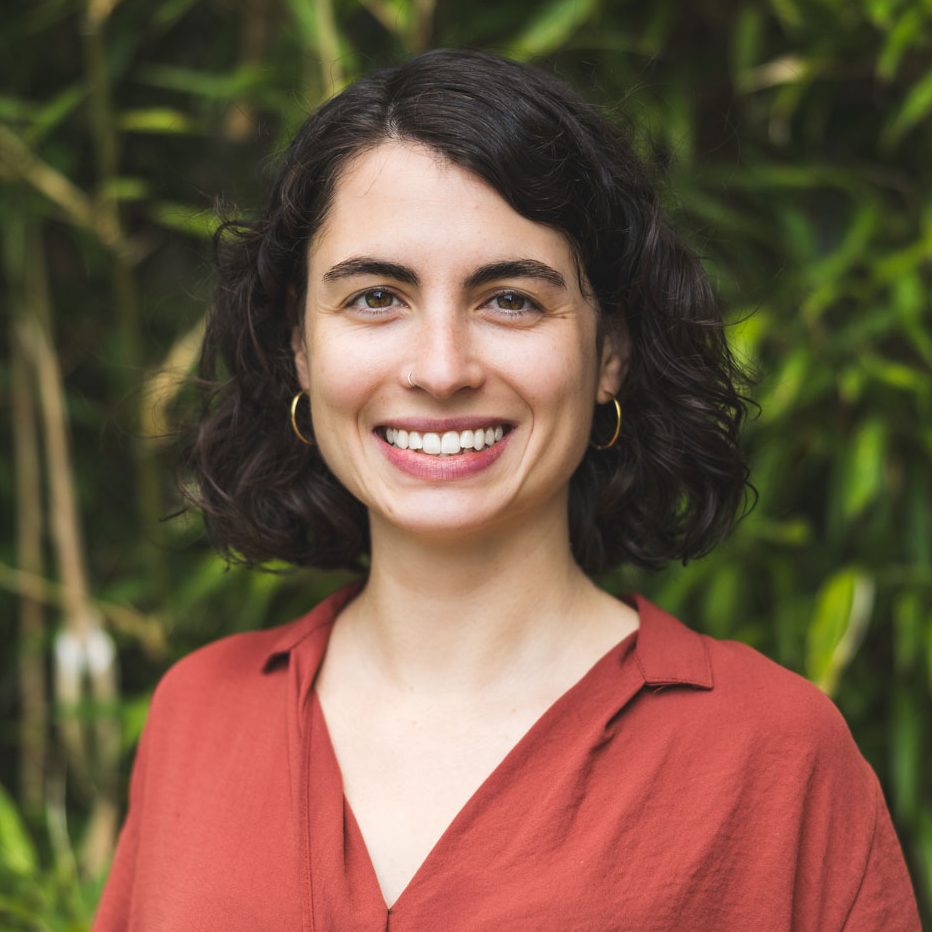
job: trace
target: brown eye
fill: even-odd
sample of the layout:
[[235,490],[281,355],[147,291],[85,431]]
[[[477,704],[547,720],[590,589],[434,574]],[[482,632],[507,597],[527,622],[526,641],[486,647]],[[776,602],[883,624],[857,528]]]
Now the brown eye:
[[365,293],[364,298],[367,307],[380,309],[390,307],[394,297],[392,293],[382,289],[375,289]]
[[527,303],[527,298],[522,295],[511,292],[506,292],[497,296],[497,304],[502,310],[517,311],[524,310]]

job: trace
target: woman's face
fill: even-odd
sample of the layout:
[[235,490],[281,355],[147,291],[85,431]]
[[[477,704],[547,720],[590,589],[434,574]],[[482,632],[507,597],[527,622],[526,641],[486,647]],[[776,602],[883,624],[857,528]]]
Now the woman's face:
[[570,245],[561,233],[520,216],[486,183],[426,147],[390,140],[351,161],[336,186],[330,211],[309,249],[307,298],[303,325],[295,330],[293,345],[300,383],[309,391],[315,440],[332,473],[369,509],[371,522],[384,521],[413,533],[442,536],[494,530],[528,518],[565,520],[568,482],[585,452],[595,403],[609,401],[621,382],[622,360],[610,342],[597,360],[595,306],[581,291]]

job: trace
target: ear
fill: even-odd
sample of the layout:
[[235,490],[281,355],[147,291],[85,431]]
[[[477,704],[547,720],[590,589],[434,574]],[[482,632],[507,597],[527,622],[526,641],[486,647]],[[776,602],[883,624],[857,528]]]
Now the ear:
[[309,376],[309,364],[307,348],[303,326],[297,325],[292,329],[291,346],[294,358],[297,377],[300,385],[305,391],[309,390],[310,381]]
[[630,355],[630,341],[625,333],[608,333],[603,341],[596,398],[597,403],[603,404],[612,400],[619,392],[628,368]]

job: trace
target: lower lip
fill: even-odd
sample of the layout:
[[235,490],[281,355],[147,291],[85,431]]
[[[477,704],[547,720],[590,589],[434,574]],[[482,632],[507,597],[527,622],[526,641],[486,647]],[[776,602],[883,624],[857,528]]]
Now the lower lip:
[[386,458],[401,471],[418,478],[433,481],[449,481],[465,478],[481,472],[490,466],[502,455],[513,431],[509,431],[498,441],[491,446],[480,451],[448,455],[431,455],[409,450],[402,450],[390,444],[378,433],[374,434]]

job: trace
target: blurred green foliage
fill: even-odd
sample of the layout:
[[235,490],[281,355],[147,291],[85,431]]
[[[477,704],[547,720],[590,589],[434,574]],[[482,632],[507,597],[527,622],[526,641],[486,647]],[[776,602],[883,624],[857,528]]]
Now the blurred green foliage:
[[[534,6],[509,0],[491,6],[446,0],[37,0],[6,6],[0,36],[0,221],[3,303],[13,311],[0,368],[9,417],[2,428],[17,458],[0,463],[3,515],[19,514],[0,546],[5,651],[0,672],[0,922],[8,929],[82,929],[89,923],[102,879],[78,855],[102,772],[78,779],[53,725],[68,714],[59,704],[42,720],[22,681],[46,675],[54,634],[68,611],[58,517],[41,372],[23,363],[24,321],[41,319],[63,379],[78,520],[73,522],[93,608],[116,638],[122,671],[118,708],[85,707],[85,719],[115,714],[122,727],[120,797],[153,684],[171,661],[204,642],[234,631],[281,622],[302,612],[343,580],[320,572],[271,575],[226,568],[207,548],[195,517],[160,521],[178,506],[169,445],[157,437],[179,391],[172,371],[188,371],[209,289],[208,246],[217,197],[249,209],[261,203],[269,161],[312,107],[364,71],[432,46],[478,46],[550,67],[616,116],[633,119],[644,151],[665,166],[668,207],[706,262],[728,310],[733,347],[761,376],[755,395],[762,408],[746,434],[760,503],[728,542],[703,561],[648,576],[623,569],[604,582],[612,590],[637,588],[691,624],[716,636],[739,638],[814,680],[834,697],[885,787],[925,916],[932,916],[932,753],[929,738],[932,644],[932,5],[914,0],[748,0],[739,4],[555,0]],[[29,600],[40,628],[25,630],[16,616]]]

